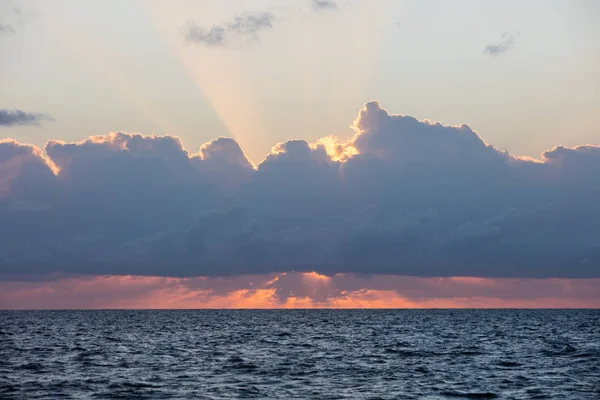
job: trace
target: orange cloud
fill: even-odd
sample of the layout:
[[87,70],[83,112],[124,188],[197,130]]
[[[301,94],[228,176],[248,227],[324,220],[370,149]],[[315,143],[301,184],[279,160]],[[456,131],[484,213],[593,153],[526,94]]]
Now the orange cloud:
[[334,136],[327,136],[317,140],[315,143],[311,143],[310,147],[315,149],[319,146],[323,146],[328,155],[333,161],[337,161],[344,162],[356,155],[359,154],[358,150],[352,145],[351,141],[343,141],[338,138]]
[[141,309],[199,308],[388,308],[600,308],[600,279],[485,279],[469,277],[434,278],[419,278],[396,276],[359,277],[346,274],[327,276],[314,272],[271,275],[241,276],[225,278],[180,278],[133,276],[95,276],[59,278],[47,281],[0,281],[0,309],[53,309],[76,308],[87,309],[110,308]]
[[302,277],[310,282],[317,283],[327,284],[331,282],[331,278],[325,275],[323,275],[313,271],[314,272],[302,273]]

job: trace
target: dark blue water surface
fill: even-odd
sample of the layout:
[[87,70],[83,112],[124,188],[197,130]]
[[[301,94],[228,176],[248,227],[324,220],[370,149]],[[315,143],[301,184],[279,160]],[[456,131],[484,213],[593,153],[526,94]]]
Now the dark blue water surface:
[[0,312],[0,399],[83,399],[219,399],[223,398],[370,399],[445,399],[449,398],[554,399],[600,399],[600,310],[362,310],[228,311],[8,311]]

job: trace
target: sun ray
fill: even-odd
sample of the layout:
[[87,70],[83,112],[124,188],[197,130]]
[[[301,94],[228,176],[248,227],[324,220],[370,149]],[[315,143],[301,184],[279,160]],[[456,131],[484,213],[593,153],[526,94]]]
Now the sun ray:
[[178,127],[161,109],[158,105],[151,102],[136,89],[122,69],[118,69],[119,61],[107,57],[108,49],[99,41],[90,36],[84,38],[80,35],[76,35],[68,29],[67,25],[53,19],[48,19],[46,26],[62,46],[91,71],[100,78],[147,119],[160,127],[163,133],[168,133],[181,131]]
[[[268,139],[261,133],[265,132],[264,125],[256,111],[257,103],[253,97],[259,89],[245,70],[243,54],[225,49],[208,49],[185,42],[181,31],[173,28],[177,23],[165,16],[164,3],[154,2],[141,2],[159,32],[197,87],[234,139],[238,142],[245,152],[254,158],[263,152],[264,146],[268,144]],[[183,20],[175,19],[181,27]],[[217,50],[218,56],[214,55]]]

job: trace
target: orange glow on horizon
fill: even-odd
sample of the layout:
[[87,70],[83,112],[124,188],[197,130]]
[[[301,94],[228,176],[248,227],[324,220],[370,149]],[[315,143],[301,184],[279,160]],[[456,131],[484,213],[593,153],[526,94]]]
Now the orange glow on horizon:
[[[284,309],[307,308],[600,308],[600,279],[542,279],[528,280],[467,277],[433,278],[416,278],[396,276],[374,276],[375,287],[367,287],[369,281],[362,278],[339,274],[330,277],[313,272],[222,278],[201,277],[195,278],[179,278],[144,276],[98,276],[70,277],[49,281],[8,281],[0,282],[0,309],[213,309]],[[410,289],[391,289],[383,286],[390,282]],[[470,294],[463,290],[466,285],[480,290]],[[491,286],[502,291],[487,294]],[[409,287],[419,287],[420,292],[415,292]],[[540,293],[532,296],[531,291]]]

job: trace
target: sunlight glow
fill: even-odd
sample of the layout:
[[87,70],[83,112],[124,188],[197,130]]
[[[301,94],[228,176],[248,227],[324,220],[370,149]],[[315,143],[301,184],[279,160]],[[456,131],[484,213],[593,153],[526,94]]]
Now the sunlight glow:
[[[16,309],[76,308],[153,308],[158,309],[181,308],[187,309],[204,308],[434,308],[553,308],[557,307],[576,308],[600,307],[600,279],[499,279],[466,277],[432,278],[416,278],[396,276],[378,277],[359,277],[346,274],[339,274],[329,277],[314,272],[222,278],[199,277],[195,278],[179,278],[144,276],[89,276],[57,278],[49,281],[0,281],[0,304],[4,307]],[[555,298],[546,294],[553,293]]]
[[[351,19],[353,30],[331,31],[327,20],[320,15],[310,15],[311,21],[316,27],[299,36],[290,27],[304,22],[305,15],[286,14],[275,20],[276,31],[291,35],[289,46],[294,46],[293,50],[274,38],[275,33],[271,31],[261,37],[260,43],[251,43],[247,46],[209,46],[185,41],[182,32],[181,19],[193,19],[201,16],[217,24],[222,20],[215,10],[206,9],[196,15],[189,11],[184,15],[175,7],[167,7],[165,2],[145,1],[139,3],[147,12],[162,36],[221,120],[254,163],[260,161],[271,144],[279,138],[289,136],[285,129],[291,124],[311,129],[321,126],[323,117],[327,119],[327,126],[334,126],[339,121],[343,121],[349,109],[353,111],[355,102],[365,98],[375,77],[374,71],[380,58],[382,38],[389,30],[375,29],[369,19],[362,18],[361,13],[344,16]],[[347,47],[337,51],[349,53],[348,62],[340,66],[342,61],[328,53],[324,59],[323,49],[315,44],[324,40],[322,36],[324,32],[332,36],[328,41],[343,37]],[[386,4],[359,3],[355,6],[368,8],[369,12],[386,16]],[[281,87],[269,78],[272,73],[291,78],[289,86]],[[281,66],[274,70],[276,63],[265,62],[264,57],[273,56],[273,52],[282,52],[277,61]],[[342,18],[344,13],[335,13],[330,18]],[[325,75],[315,66],[322,65],[326,70]],[[321,133],[307,132],[313,138]],[[284,111],[282,104],[289,104],[288,111]]]
[[311,144],[311,148],[315,148],[322,145],[325,149],[329,157],[334,161],[344,162],[356,155],[360,152],[352,145],[351,141],[342,142],[339,138],[333,136],[328,136],[319,139]]
[[180,30],[173,30],[169,18],[168,12],[164,8],[163,3],[153,2],[143,2],[138,4],[145,6],[157,29],[197,86],[198,89],[208,101],[231,135],[241,146],[247,152],[252,153],[265,144],[259,140],[266,140],[259,134],[265,130],[253,108],[254,100],[251,96],[255,91],[251,79],[245,75],[243,59],[240,55],[233,52],[223,52],[217,57],[211,56],[210,50],[199,48],[189,43],[184,42]]

